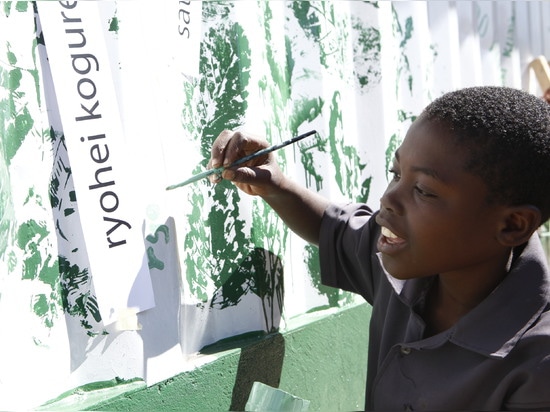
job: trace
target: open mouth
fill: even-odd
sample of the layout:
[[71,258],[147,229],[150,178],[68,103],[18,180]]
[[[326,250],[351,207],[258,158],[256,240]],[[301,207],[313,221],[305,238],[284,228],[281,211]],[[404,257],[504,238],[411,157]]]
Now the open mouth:
[[405,242],[405,240],[401,238],[396,235],[390,230],[387,228],[382,226],[381,229],[381,235],[385,237],[385,241],[390,244],[401,244]]
[[379,252],[384,254],[391,255],[399,252],[406,246],[407,242],[406,240],[398,236],[389,229],[387,227],[381,226],[381,235],[378,241],[377,245]]

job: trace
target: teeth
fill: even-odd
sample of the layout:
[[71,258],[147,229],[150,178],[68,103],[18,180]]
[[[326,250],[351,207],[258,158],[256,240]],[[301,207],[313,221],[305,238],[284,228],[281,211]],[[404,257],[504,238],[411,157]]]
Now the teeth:
[[381,230],[382,235],[386,237],[387,238],[393,239],[397,239],[399,237],[396,235],[387,228],[386,227],[382,227]]

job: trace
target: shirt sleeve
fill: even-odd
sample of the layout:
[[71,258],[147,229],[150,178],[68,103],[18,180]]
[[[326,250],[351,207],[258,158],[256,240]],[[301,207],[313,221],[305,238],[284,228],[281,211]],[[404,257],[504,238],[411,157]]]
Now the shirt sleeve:
[[383,273],[377,254],[376,244],[381,231],[374,218],[376,214],[367,206],[363,204],[349,204],[344,206],[332,204],[325,211],[321,226],[319,242],[319,248],[321,279],[323,284],[359,294],[372,304]]

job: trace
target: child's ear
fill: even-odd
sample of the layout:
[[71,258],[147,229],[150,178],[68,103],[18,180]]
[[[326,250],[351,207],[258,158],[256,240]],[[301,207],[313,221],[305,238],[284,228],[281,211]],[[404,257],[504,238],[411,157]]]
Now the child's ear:
[[507,207],[502,220],[503,223],[498,233],[497,237],[501,244],[510,247],[518,246],[528,241],[531,236],[538,228],[541,224],[541,215],[540,211],[537,207],[530,205],[520,205],[522,206]]

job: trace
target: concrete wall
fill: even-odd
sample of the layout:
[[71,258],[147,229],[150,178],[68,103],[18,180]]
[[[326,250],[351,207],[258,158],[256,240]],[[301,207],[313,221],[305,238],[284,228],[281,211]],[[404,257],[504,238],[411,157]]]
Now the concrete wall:
[[109,381],[67,393],[41,408],[45,410],[104,410],[119,411],[168,410],[244,410],[253,382],[258,381],[310,401],[309,410],[359,410],[363,408],[366,376],[368,334],[366,324],[370,316],[370,306],[364,304],[335,311],[306,315],[285,333],[259,334],[249,334],[228,339],[207,347],[200,352],[204,355],[215,355],[217,359],[195,370],[181,374],[163,382],[147,388],[143,382],[125,382]]

